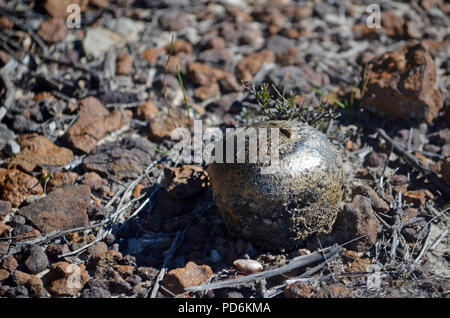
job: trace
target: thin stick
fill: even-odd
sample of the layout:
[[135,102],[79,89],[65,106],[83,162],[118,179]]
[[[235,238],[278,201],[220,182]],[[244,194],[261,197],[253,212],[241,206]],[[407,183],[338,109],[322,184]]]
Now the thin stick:
[[337,254],[341,251],[341,247],[338,244],[320,251],[308,255],[302,256],[288,264],[281,267],[253,274],[240,278],[232,280],[218,282],[216,283],[197,286],[189,287],[184,290],[189,291],[197,291],[210,290],[222,288],[235,287],[253,281],[260,281],[275,276],[280,275],[293,270],[297,268],[312,264],[325,259],[329,259]]

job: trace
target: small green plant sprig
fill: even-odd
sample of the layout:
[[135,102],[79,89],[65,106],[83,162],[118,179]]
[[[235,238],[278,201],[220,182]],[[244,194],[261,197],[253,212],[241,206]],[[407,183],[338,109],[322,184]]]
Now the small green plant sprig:
[[340,116],[335,111],[332,106],[327,103],[327,100],[323,100],[319,105],[312,109],[304,103],[296,104],[297,95],[290,91],[288,98],[283,94],[272,84],[264,83],[257,89],[253,84],[244,83],[243,85],[246,90],[256,98],[259,108],[256,114],[270,120],[298,120],[312,125],[323,119],[334,119]]

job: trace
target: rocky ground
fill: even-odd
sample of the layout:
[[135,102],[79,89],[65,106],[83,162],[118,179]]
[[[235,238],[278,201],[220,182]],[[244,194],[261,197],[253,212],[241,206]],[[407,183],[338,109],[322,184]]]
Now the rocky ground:
[[[448,297],[450,271],[448,241],[448,208],[450,187],[449,24],[450,3],[442,0],[393,1],[185,0],[0,0],[0,297],[314,297]],[[205,166],[184,164],[170,155],[172,129],[188,126],[192,119],[201,119],[205,127],[237,127],[257,119],[255,96],[243,87],[242,82],[267,83],[299,95],[294,103],[315,106],[326,98],[341,117],[315,123],[341,151],[346,178],[342,207],[331,234],[315,237],[296,250],[274,251],[229,235],[213,202]],[[186,287],[243,278],[247,274],[281,267],[298,256],[307,255],[335,243],[344,245],[340,253],[314,270],[303,267],[259,282],[250,280],[238,286],[186,293]],[[381,28],[366,27],[366,7],[373,2],[381,4]],[[81,28],[68,28],[66,7],[73,2],[81,7]],[[303,273],[302,280],[291,281]]]

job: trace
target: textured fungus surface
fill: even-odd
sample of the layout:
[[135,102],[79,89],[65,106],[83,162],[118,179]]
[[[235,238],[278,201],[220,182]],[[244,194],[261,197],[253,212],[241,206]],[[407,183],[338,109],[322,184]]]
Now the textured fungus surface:
[[[269,121],[252,125],[257,130],[261,128],[279,128],[279,163],[273,174],[261,174],[262,163],[211,163],[208,168],[213,193],[219,210],[223,217],[228,228],[231,233],[244,238],[258,245],[262,245],[278,249],[293,248],[315,233],[328,232],[335,220],[337,212],[337,206],[342,196],[343,175],[342,160],[338,152],[325,135],[310,126],[294,121]],[[248,143],[245,150],[248,154]]]

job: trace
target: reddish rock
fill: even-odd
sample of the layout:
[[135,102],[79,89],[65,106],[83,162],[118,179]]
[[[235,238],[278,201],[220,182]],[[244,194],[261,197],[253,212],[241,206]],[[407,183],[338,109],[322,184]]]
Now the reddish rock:
[[8,168],[19,168],[28,172],[32,172],[38,165],[64,166],[71,162],[74,158],[72,151],[66,148],[56,146],[44,137],[36,134],[26,134],[20,136],[17,141],[21,147],[21,152],[6,162],[8,163]]
[[190,165],[185,165],[178,168],[166,168],[164,171],[164,187],[166,191],[171,197],[179,199],[185,199],[193,196],[199,193],[206,186],[207,176],[205,171],[201,167]]
[[[188,54],[192,53],[192,46],[189,42],[182,40],[178,40],[173,43],[173,54],[180,54],[178,53]],[[171,45],[170,44],[166,46],[166,49],[167,51],[169,54]]]
[[1,17],[0,18],[0,27],[7,29],[12,29],[14,27],[14,23],[10,20],[7,18],[3,16]]
[[17,270],[12,274],[12,278],[14,282],[18,285],[22,285],[26,287],[34,296],[40,297],[44,297],[46,294],[45,288],[44,288],[42,280],[36,276],[35,275],[29,274]]
[[436,67],[433,60],[428,52],[421,43],[402,47],[394,51],[386,53],[370,62],[367,78],[367,85],[361,103],[368,110],[380,116],[395,119],[407,119],[411,118],[430,123],[437,115],[439,111],[443,106],[442,96],[439,90],[435,88],[436,80]]
[[116,109],[110,113],[101,103],[96,97],[88,97],[80,101],[80,115],[78,119],[68,130],[64,138],[68,145],[72,148],[80,152],[87,153],[91,152],[96,146],[98,141],[102,138],[109,132],[119,129],[127,120],[118,109]]
[[290,284],[285,287],[284,294],[286,298],[311,298],[311,294],[314,289],[314,287],[304,284],[306,283],[300,282],[297,282]]
[[368,258],[362,258],[358,257],[350,264],[349,265],[347,269],[348,272],[367,272],[368,269],[371,263],[370,259]]
[[88,172],[90,173],[85,173],[83,176],[82,183],[89,186],[92,190],[100,190],[104,192],[109,192],[109,189],[107,180],[100,177],[97,173],[93,172]]
[[54,295],[59,296],[73,296],[79,293],[87,282],[91,279],[83,264],[75,265],[77,264],[70,264],[66,262],[59,262],[51,265],[50,270],[46,277],[48,290]]
[[67,12],[67,7],[72,4],[75,4],[80,6],[82,13],[86,10],[89,0],[46,0],[44,6],[44,7],[51,16],[54,17],[66,18],[67,16],[71,14],[71,11]]
[[383,213],[387,213],[391,210],[389,206],[384,200],[380,198],[374,190],[368,186],[364,184],[361,184],[356,187],[354,191],[355,195],[361,195],[370,198],[372,206],[372,207],[375,211]]
[[47,184],[47,191],[50,192],[57,188],[60,188],[66,185],[70,185],[74,184],[77,180],[78,176],[78,174],[74,172],[56,172],[58,173],[51,174],[51,176]]
[[195,286],[200,285],[207,281],[213,274],[212,270],[209,266],[205,265],[200,266],[192,262],[188,262],[185,267],[172,270],[167,273],[164,278],[162,283],[164,287],[170,291],[175,294],[179,294],[184,292],[187,287]]
[[201,100],[205,100],[216,96],[220,93],[220,89],[218,84],[216,83],[212,83],[209,85],[201,86],[195,90],[194,95],[197,98]]
[[2,269],[0,269],[0,283],[1,283],[7,279],[9,278],[10,274],[11,273],[6,270]]
[[326,298],[344,298],[349,297],[350,293],[350,292],[347,287],[340,283],[336,283],[323,287],[321,292],[320,293],[319,297]]
[[2,260],[0,264],[0,268],[8,271],[11,272],[15,271],[18,266],[17,260],[11,255],[9,255]]
[[275,61],[275,55],[271,50],[265,49],[259,52],[250,54],[245,57],[239,61],[236,67],[236,74],[239,80],[245,82],[252,81],[253,77],[258,71],[265,63],[270,63]]
[[201,63],[195,62],[189,64],[187,69],[188,75],[189,80],[196,84],[201,85],[209,85],[214,82],[218,81],[225,78],[227,76],[227,72],[217,68],[210,67]]
[[96,243],[90,247],[88,249],[89,256],[93,258],[99,258],[101,257],[108,252],[108,246],[103,242],[98,242]]
[[147,101],[142,105],[136,108],[135,114],[136,118],[140,120],[147,121],[153,119],[158,115],[159,111],[158,107],[153,103],[149,101]]
[[219,82],[221,90],[225,93],[236,92],[240,92],[244,90],[243,86],[239,83],[237,81],[233,74],[229,73],[227,73],[226,77],[220,80]]
[[116,64],[116,75],[129,75],[133,67],[133,57],[131,54],[125,53],[120,55],[119,54]]
[[43,233],[47,233],[58,229],[65,230],[89,225],[88,218],[86,210],[90,202],[90,188],[85,185],[73,185],[57,189],[53,191],[45,197],[22,208],[17,213],[27,218],[33,225]]
[[13,207],[17,207],[31,195],[39,195],[43,193],[43,189],[39,181],[35,178],[16,169],[6,169],[0,168],[0,197],[4,200],[9,201]]
[[224,39],[221,37],[214,37],[205,42],[205,49],[223,49],[226,47],[226,43]]
[[89,264],[90,268],[96,269],[103,268],[107,268],[111,267],[115,265],[120,261],[122,260],[123,256],[121,253],[113,250],[109,250],[104,253],[99,253],[94,257],[93,258],[91,263]]
[[183,114],[182,112],[175,109],[170,109],[170,117],[167,113],[159,112],[157,116],[149,121],[149,129],[148,136],[151,141],[158,142],[162,141],[164,139],[171,140],[172,133],[174,129],[183,127],[187,128],[189,124],[188,117]]
[[395,175],[391,177],[391,184],[395,186],[399,186],[404,185],[408,183],[408,179],[407,176],[403,175]]
[[114,265],[113,267],[119,274],[122,278],[127,279],[133,274],[134,270],[134,266],[126,265]]
[[70,252],[70,250],[67,244],[50,244],[47,248],[46,252],[50,260],[56,261],[60,260],[59,255],[65,254]]
[[32,240],[37,238],[41,236],[41,232],[35,229],[32,229],[32,230],[15,236],[15,241],[18,242]]
[[47,92],[43,92],[36,94],[33,99],[36,103],[37,102],[44,100],[48,100],[53,101],[55,99],[53,95],[51,93]]
[[404,28],[405,20],[401,17],[400,17],[393,11],[384,11],[381,15],[381,23],[382,27],[386,34],[390,37],[400,37],[404,36]]
[[65,38],[68,33],[68,29],[67,28],[65,19],[56,17],[52,17],[42,22],[38,31],[38,35],[45,41],[48,43],[53,44],[57,43],[61,41]]
[[5,224],[0,222],[0,236],[1,236],[5,233],[10,231],[12,228],[9,226]]
[[155,62],[160,55],[164,53],[165,50],[162,48],[156,48],[154,49],[146,48],[143,54],[143,58],[147,61],[151,63]]
[[441,166],[441,172],[443,180],[450,186],[450,157],[447,157],[443,162]]
[[369,198],[360,195],[356,195],[352,202],[345,204],[344,209],[341,213],[338,214],[338,218],[336,222],[343,233],[347,234],[351,240],[352,239],[364,236],[364,237],[349,244],[349,247],[357,251],[363,251],[367,248],[375,244],[378,231],[381,229],[380,224],[373,211],[371,201]]
[[425,189],[421,189],[419,190],[413,190],[403,193],[403,199],[408,203],[413,203],[415,207],[419,207],[423,205],[424,205],[427,200],[428,199],[432,199],[435,197],[434,196],[429,190]]
[[417,217],[419,213],[419,211],[415,208],[409,208],[404,211],[404,214],[401,221],[404,223],[412,219]]

